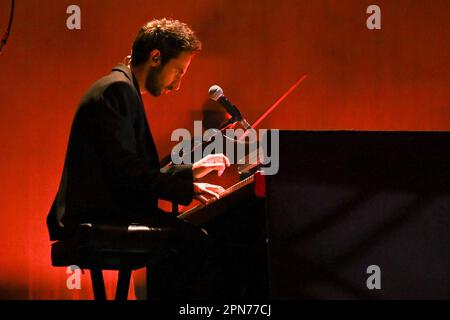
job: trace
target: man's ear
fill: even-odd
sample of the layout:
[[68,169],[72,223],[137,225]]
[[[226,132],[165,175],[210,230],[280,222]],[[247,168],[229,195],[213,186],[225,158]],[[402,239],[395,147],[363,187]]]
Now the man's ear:
[[154,49],[150,52],[149,57],[149,62],[152,67],[156,67],[160,65],[161,63],[161,53],[158,49]]

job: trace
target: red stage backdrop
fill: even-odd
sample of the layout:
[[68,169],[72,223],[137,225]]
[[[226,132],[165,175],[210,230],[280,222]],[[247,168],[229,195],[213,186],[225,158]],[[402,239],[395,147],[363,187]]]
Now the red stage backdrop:
[[[161,155],[167,155],[172,145],[170,135],[173,129],[182,127],[191,128],[194,119],[201,119],[201,111],[207,100],[207,89],[214,84],[219,84],[251,123],[302,75],[307,73],[308,79],[297,89],[259,127],[302,130],[450,130],[450,4],[448,0],[362,0],[220,0],[160,1],[138,0],[123,1],[51,0],[17,1],[11,37],[0,58],[0,142],[1,146],[0,163],[1,192],[0,201],[0,242],[2,246],[0,257],[0,299],[91,299],[92,295],[88,273],[82,276],[81,290],[69,290],[66,285],[67,275],[65,268],[53,268],[50,264],[50,248],[45,219],[58,187],[71,123],[79,99],[92,82],[105,74],[130,51],[131,44],[140,26],[153,17],[174,17],[191,25],[203,42],[204,50],[193,62],[178,93],[156,99],[149,97],[145,100],[148,117]],[[381,30],[369,30],[366,25],[368,6],[377,4],[381,10]],[[77,4],[81,10],[81,29],[70,30],[66,27],[67,7]],[[0,0],[0,29],[5,30],[9,12],[9,0]],[[115,284],[109,281],[111,293]]]

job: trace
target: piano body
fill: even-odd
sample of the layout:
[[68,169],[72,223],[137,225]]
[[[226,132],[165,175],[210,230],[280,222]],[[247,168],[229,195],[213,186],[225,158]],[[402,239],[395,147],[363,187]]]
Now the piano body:
[[226,296],[233,298],[268,298],[266,231],[265,224],[265,177],[258,172],[256,172],[228,188],[221,195],[219,200],[210,198],[206,204],[200,204],[181,213],[178,218],[203,227],[215,240],[221,254],[223,264],[226,274],[227,291]]
[[[225,262],[230,271],[230,294],[234,297],[257,297],[299,299],[450,299],[450,293],[450,199],[450,132],[432,132],[280,131],[280,170],[276,175],[265,176],[255,173],[226,190],[221,199],[195,207],[180,214],[180,218],[202,226],[222,243]],[[368,285],[373,265],[379,268],[381,290]]]

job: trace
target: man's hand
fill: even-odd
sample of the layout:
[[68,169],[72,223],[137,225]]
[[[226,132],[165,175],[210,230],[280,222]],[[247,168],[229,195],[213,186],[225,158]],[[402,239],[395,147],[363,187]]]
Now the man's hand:
[[216,185],[205,183],[194,183],[194,198],[205,204],[207,203],[209,199],[208,197],[212,196],[218,199],[220,198],[220,193],[224,192],[225,190],[223,187]]
[[218,176],[221,176],[226,168],[230,166],[230,162],[228,158],[223,154],[210,154],[197,162],[193,164],[192,169],[194,178],[198,179],[203,177],[210,173],[210,172],[214,170],[218,172]]

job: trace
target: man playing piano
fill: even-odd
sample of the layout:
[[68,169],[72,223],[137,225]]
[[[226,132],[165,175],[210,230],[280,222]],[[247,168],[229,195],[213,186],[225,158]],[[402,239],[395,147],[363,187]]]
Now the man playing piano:
[[230,164],[225,155],[211,155],[191,165],[183,165],[160,168],[158,155],[145,114],[141,94],[144,90],[156,97],[179,90],[182,78],[186,73],[194,55],[201,50],[201,43],[187,25],[176,20],[161,19],[151,21],[141,28],[134,42],[130,63],[116,65],[110,74],[96,81],[81,101],[73,122],[60,187],[47,219],[51,241],[70,238],[81,223],[93,223],[120,224],[139,223],[154,226],[174,226],[177,230],[178,256],[165,264],[150,270],[153,297],[212,296],[219,287],[215,281],[218,270],[208,253],[211,247],[208,237],[201,229],[163,212],[157,208],[158,198],[185,205],[189,204],[193,198],[207,195],[215,197],[224,190],[220,186],[194,182],[194,179],[203,177],[214,170],[221,174]]

